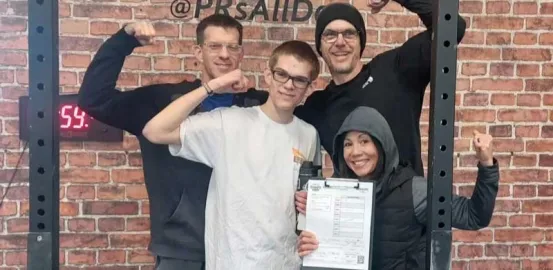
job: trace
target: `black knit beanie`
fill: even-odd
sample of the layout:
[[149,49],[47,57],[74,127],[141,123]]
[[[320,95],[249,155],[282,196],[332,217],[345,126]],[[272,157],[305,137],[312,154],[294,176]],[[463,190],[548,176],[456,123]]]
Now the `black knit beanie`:
[[352,24],[359,32],[361,49],[360,51],[361,56],[365,47],[366,39],[366,34],[365,23],[362,16],[358,10],[353,6],[349,4],[345,3],[333,3],[324,7],[321,11],[317,19],[316,26],[315,35],[316,35],[315,39],[317,52],[322,56],[320,49],[321,41],[321,36],[326,26],[333,21],[339,19],[344,20]]

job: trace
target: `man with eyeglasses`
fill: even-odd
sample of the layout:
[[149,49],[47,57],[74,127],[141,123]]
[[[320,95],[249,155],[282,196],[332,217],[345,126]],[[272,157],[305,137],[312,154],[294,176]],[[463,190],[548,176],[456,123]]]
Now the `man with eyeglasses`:
[[316,54],[307,42],[293,40],[285,42],[275,48],[269,60],[268,68],[264,70],[264,79],[268,87],[269,98],[263,105],[246,108],[224,108],[189,116],[195,107],[211,95],[219,93],[234,93],[244,91],[247,80],[239,69],[202,83],[202,86],[179,98],[173,102],[147,123],[143,131],[144,136],[152,142],[169,145],[169,149],[173,155],[205,164],[213,168],[213,174],[209,186],[206,209],[206,270],[239,270],[262,269],[297,270],[302,263],[296,250],[296,215],[294,203],[294,196],[301,166],[304,161],[313,161],[317,148],[317,134],[314,127],[294,116],[294,110],[303,100],[319,73],[320,65]]
[[[412,164],[418,174],[424,175],[421,153],[420,129],[419,124],[425,90],[430,81],[432,37],[432,0],[395,0],[409,10],[416,13],[427,28],[427,30],[411,37],[400,47],[378,54],[369,62],[364,65],[361,61],[367,39],[364,19],[358,10],[350,4],[334,3],[327,6],[322,10],[317,20],[315,33],[316,48],[329,68],[332,80],[324,91],[316,91],[306,100],[305,105],[296,109],[296,115],[314,125],[318,130],[322,145],[329,154],[333,153],[332,144],[334,136],[347,115],[358,106],[368,106],[377,109],[386,119],[390,125],[399,150],[400,158]],[[466,27],[465,20],[458,14],[458,30],[457,41],[460,42],[464,35]],[[376,10],[381,9],[388,1],[381,1]]]
[[[141,134],[146,123],[176,98],[197,88],[205,83],[237,69],[243,56],[241,44],[243,29],[241,24],[230,16],[215,14],[200,21],[196,29],[196,43],[191,49],[183,48],[185,52],[194,54],[201,70],[201,80],[184,75],[182,82],[146,85],[130,91],[119,91],[115,86],[127,56],[136,48],[152,44],[156,34],[153,25],[148,22],[138,22],[127,24],[104,43],[96,54],[85,74],[79,94],[79,106],[87,113],[102,122],[124,130],[136,136],[140,144],[143,164],[144,179],[149,199],[151,240],[148,248],[156,258],[155,270],[197,270],[204,269],[204,225],[205,207],[208,185],[212,171],[210,167],[200,163],[172,156],[166,147],[152,143]],[[267,94],[262,91],[251,90],[241,93],[213,94],[193,108],[194,113],[211,111],[216,108],[233,106],[248,107],[258,105],[265,102]],[[152,57],[137,57],[132,59],[128,58],[129,69],[149,70],[155,65],[162,64]],[[163,48],[168,45],[162,40],[156,43]]]

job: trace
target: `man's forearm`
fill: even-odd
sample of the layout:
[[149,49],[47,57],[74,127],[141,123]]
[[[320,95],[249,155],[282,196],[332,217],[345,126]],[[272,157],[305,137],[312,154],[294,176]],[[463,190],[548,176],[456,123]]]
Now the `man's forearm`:
[[180,144],[179,133],[179,126],[191,113],[208,95],[208,94],[204,86],[202,86],[182,96],[174,101],[148,122],[144,128],[143,135],[149,140],[154,143],[165,144]]

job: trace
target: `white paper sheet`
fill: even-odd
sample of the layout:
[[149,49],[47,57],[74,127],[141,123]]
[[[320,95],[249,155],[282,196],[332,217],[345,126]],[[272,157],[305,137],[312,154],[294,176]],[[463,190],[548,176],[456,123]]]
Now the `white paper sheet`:
[[[316,233],[319,244],[318,249],[304,258],[302,266],[313,267],[368,270],[372,231],[372,221],[374,197],[374,183],[368,183],[347,181],[335,181],[327,180],[326,184],[330,187],[325,187],[325,180],[310,180],[308,186],[308,196],[306,222],[306,230]],[[360,183],[360,189],[354,188]]]

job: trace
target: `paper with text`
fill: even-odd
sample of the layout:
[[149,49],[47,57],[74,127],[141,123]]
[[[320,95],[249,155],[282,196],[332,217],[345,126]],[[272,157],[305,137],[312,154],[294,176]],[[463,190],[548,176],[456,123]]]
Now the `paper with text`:
[[[306,230],[315,233],[319,242],[319,248],[303,259],[303,266],[312,267],[365,270],[369,268],[369,257],[371,246],[374,194],[374,186],[373,182],[331,181],[317,180],[310,180],[308,186],[308,198],[306,209]],[[359,188],[355,188],[359,184]]]

